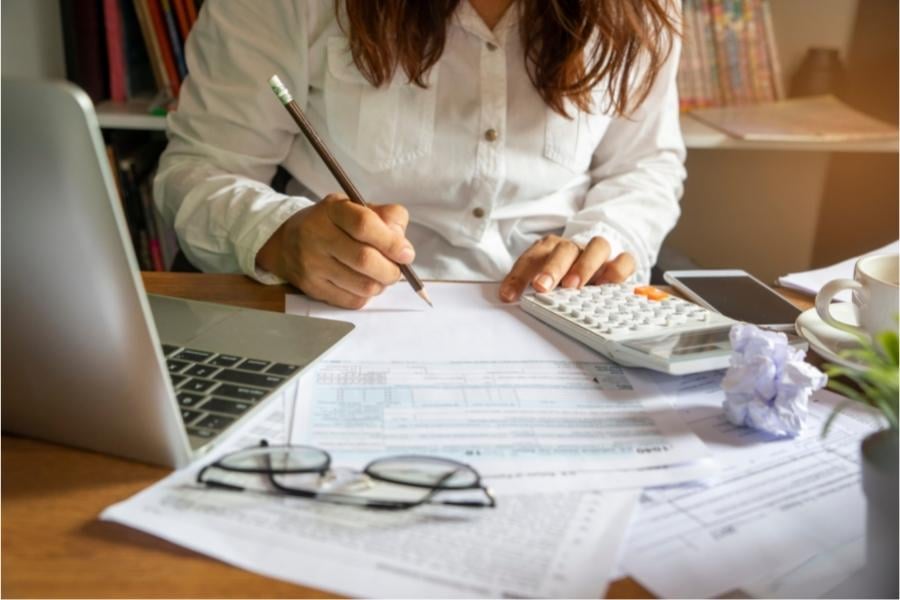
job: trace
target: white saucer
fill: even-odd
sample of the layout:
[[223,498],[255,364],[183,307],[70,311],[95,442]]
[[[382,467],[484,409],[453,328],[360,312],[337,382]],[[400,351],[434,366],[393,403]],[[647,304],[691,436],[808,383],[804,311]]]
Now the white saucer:
[[[860,341],[853,335],[824,323],[814,307],[803,312],[798,318],[795,324],[797,333],[809,343],[810,347],[826,360],[852,369],[865,370],[865,366],[847,360],[838,355],[844,350],[860,348]],[[835,303],[830,306],[834,318],[852,325],[858,325],[858,321],[854,307],[851,303]]]

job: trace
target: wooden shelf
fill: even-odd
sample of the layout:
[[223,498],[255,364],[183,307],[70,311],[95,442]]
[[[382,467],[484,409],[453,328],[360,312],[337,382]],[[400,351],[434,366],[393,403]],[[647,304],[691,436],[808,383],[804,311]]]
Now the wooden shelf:
[[[898,153],[898,139],[891,139],[867,141],[810,143],[806,142],[751,142],[731,137],[695,119],[688,114],[681,114],[682,131],[688,149],[717,149],[770,151],[774,150],[832,152],[853,152]],[[99,103],[96,108],[100,126],[106,129],[122,129],[164,131],[166,127],[166,117],[149,114],[150,101],[135,100],[124,104],[107,101]]]
[[165,116],[155,115],[150,113],[151,100],[132,100],[126,103],[117,103],[110,101],[104,101],[98,104],[95,108],[100,126],[105,129],[117,129],[161,131],[166,131],[166,120]]

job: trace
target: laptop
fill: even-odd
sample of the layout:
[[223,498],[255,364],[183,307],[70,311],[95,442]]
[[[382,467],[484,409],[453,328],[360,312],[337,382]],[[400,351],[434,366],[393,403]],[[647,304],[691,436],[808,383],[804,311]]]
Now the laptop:
[[2,426],[5,431],[173,467],[182,467],[214,447],[228,432],[276,398],[296,397],[298,377],[352,330],[352,324],[146,294],[91,100],[79,88],[65,82],[2,80]]

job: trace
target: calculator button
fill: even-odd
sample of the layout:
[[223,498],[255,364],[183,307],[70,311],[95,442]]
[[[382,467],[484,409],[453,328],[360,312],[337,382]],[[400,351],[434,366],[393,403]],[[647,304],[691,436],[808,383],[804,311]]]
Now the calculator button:
[[535,299],[541,303],[548,306],[552,307],[556,305],[555,300],[551,297],[547,295],[541,294],[537,294],[539,295],[535,295]]

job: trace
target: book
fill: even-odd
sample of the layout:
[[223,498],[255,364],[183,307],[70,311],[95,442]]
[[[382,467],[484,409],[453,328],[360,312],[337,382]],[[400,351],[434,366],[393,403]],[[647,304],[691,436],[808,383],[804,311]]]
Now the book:
[[180,81],[183,81],[187,74],[187,68],[183,53],[182,40],[179,35],[175,21],[175,19],[170,0],[161,0],[162,6],[162,12],[170,44],[174,55]]
[[146,0],[146,5],[149,14],[154,36],[160,49],[160,51],[172,91],[173,97],[177,97],[180,87],[180,79],[178,70],[175,63],[175,56],[170,44],[167,30],[162,13],[162,7],[158,0]]
[[698,0],[691,0],[690,20],[693,31],[690,42],[696,46],[695,54],[698,62],[696,75],[699,81],[700,95],[699,107],[715,105],[715,94],[713,80],[710,76],[710,61],[704,28],[704,22],[702,2]]
[[94,103],[98,102],[109,97],[107,57],[102,0],[60,0],[60,15],[66,53],[66,77],[85,91]]
[[156,84],[150,57],[143,39],[142,31],[134,3],[130,0],[117,0],[120,6],[121,28],[121,39],[124,58],[126,94],[129,99],[151,95],[159,89]]
[[714,25],[710,3],[705,0],[698,0],[699,27],[702,31],[702,38],[703,52],[706,59],[706,69],[703,75],[706,80],[710,99],[708,105],[717,106],[723,103],[723,98],[720,83],[720,72],[717,59]]
[[124,52],[121,27],[121,19],[118,0],[103,0],[103,10],[107,56],[107,64],[109,71],[109,83],[110,99],[119,102],[124,102],[127,98]]
[[762,13],[768,51],[769,62],[772,72],[772,79],[775,91],[775,97],[777,101],[786,98],[780,62],[774,32],[774,28],[770,5],[768,0],[763,0],[762,5]]
[[852,108],[831,95],[824,95],[748,105],[710,108],[693,111],[691,116],[734,137],[751,141],[818,142],[853,141],[896,138],[898,134],[897,128],[892,125],[882,122]]
[[188,14],[186,4],[186,0],[170,0],[175,11],[181,40],[186,41],[191,25]]
[[772,101],[779,98],[775,70],[778,65],[770,14],[767,18],[769,0],[682,0],[683,44],[682,56],[677,75],[682,110],[707,107],[745,104]]
[[129,232],[141,270],[155,270],[164,268],[151,195],[144,192],[155,167],[164,144],[159,140],[139,141],[130,136],[116,134],[111,136],[107,151],[111,161],[115,161],[114,170],[120,191],[120,197]]
[[158,90],[165,91],[169,96],[174,96],[161,53],[160,47],[155,35],[147,5],[148,0],[132,0],[150,62]]
[[184,0],[188,14],[189,18],[189,23],[191,28],[196,21],[198,15],[197,12],[197,7],[194,2],[194,0]]
[[138,183],[136,191],[140,199],[140,203],[142,210],[143,221],[146,229],[149,249],[150,266],[156,271],[165,271],[165,266],[161,248],[160,237],[158,229],[158,221],[154,204],[152,198],[151,184],[153,175],[155,171],[151,171]]

